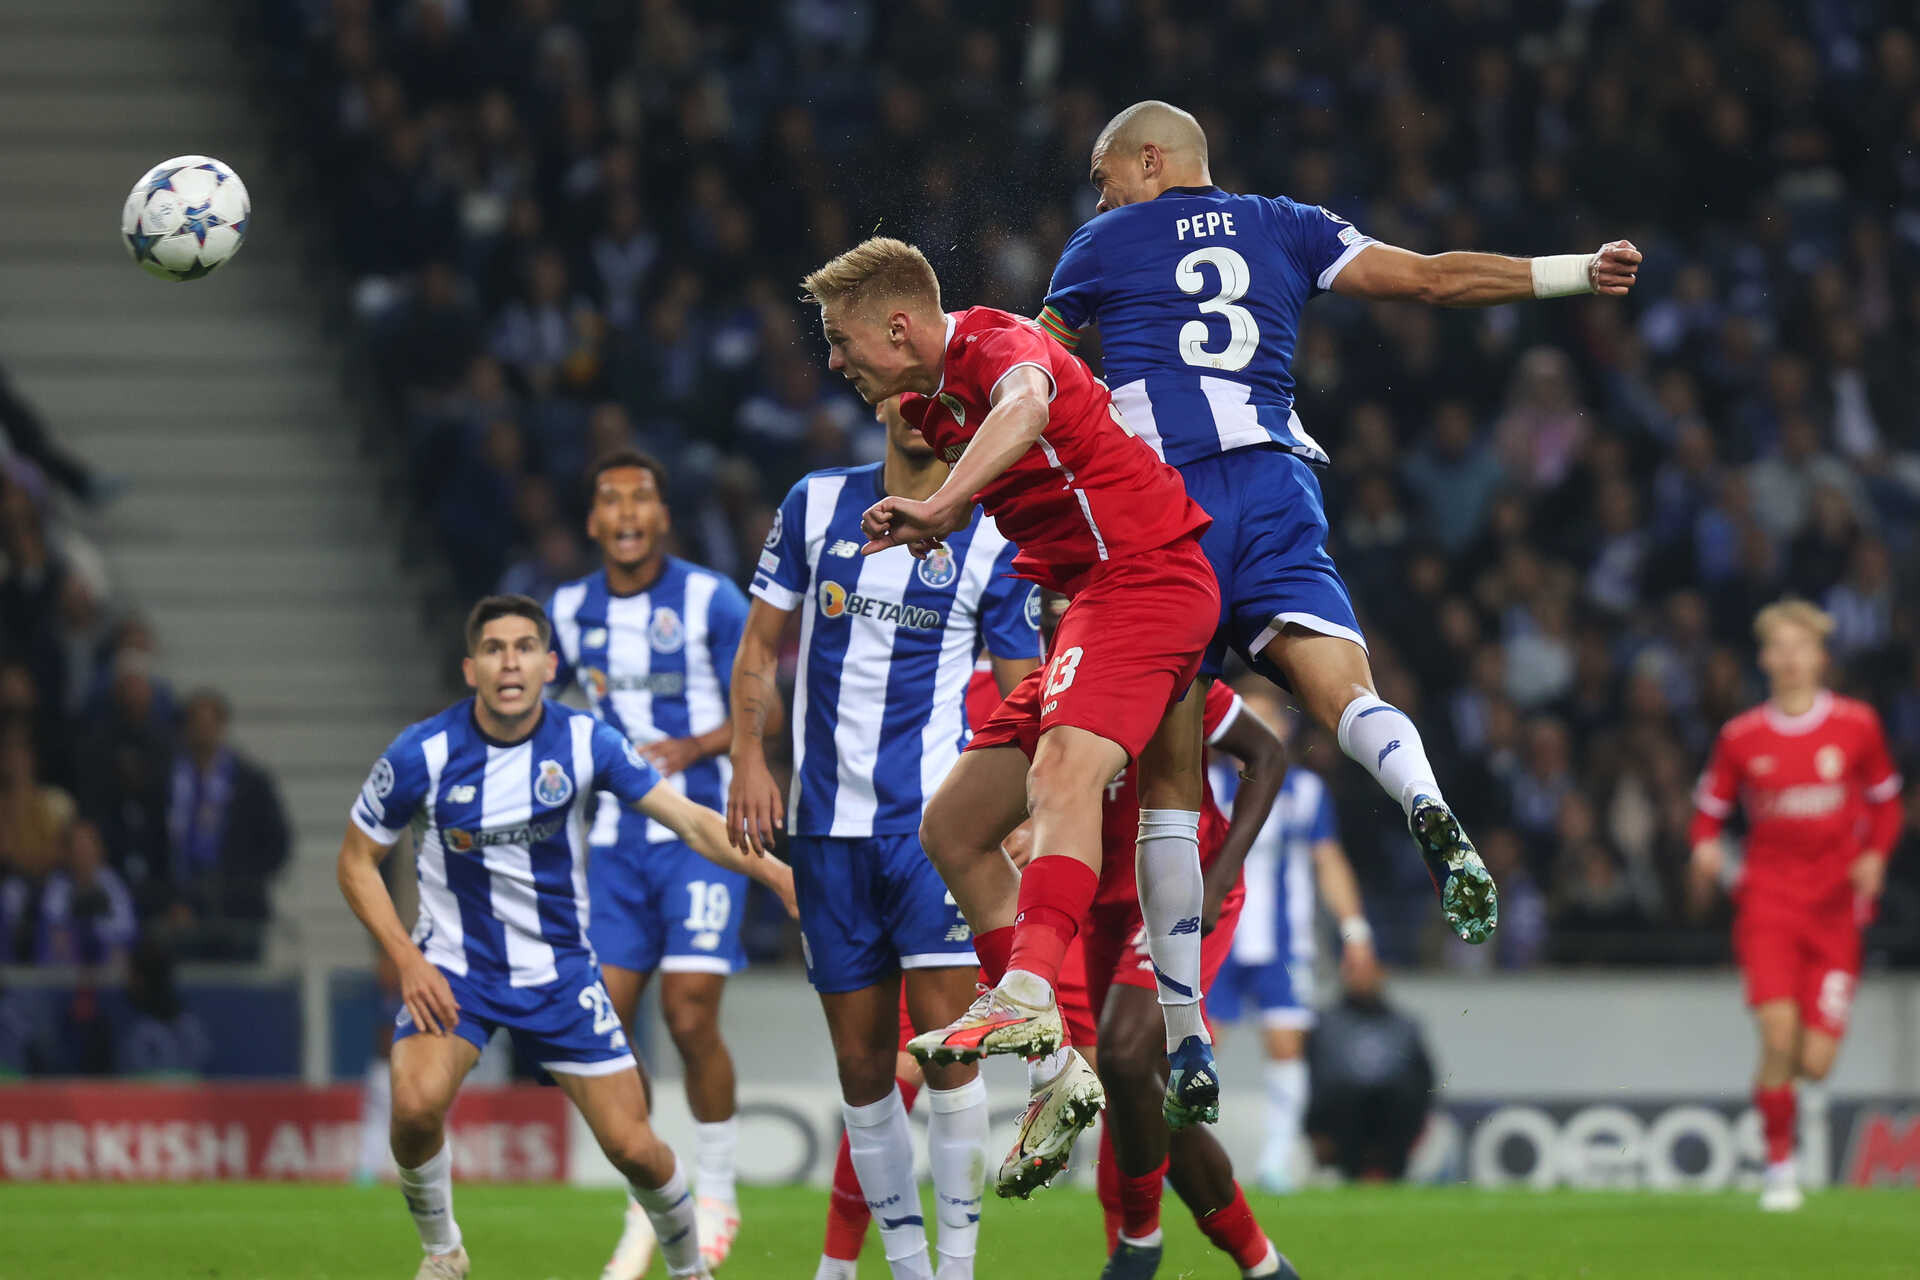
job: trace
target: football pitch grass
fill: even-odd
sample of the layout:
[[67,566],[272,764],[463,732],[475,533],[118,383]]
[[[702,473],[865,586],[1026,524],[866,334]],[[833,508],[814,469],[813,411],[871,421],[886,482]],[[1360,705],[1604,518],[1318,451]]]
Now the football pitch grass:
[[[1838,1191],[1813,1195],[1798,1215],[1762,1216],[1752,1196],[1369,1187],[1254,1199],[1261,1221],[1309,1280],[1559,1280],[1681,1280],[1696,1277],[1842,1277],[1848,1280],[1920,1276],[1920,1196],[1911,1191]],[[194,1186],[10,1185],[0,1192],[0,1280],[148,1278],[227,1280],[410,1280],[419,1258],[417,1242],[399,1194],[391,1187],[205,1184]],[[595,1280],[620,1224],[621,1198],[616,1192],[551,1187],[457,1187],[455,1205],[478,1280]],[[1103,1246],[1098,1206],[1087,1191],[1063,1189],[1020,1203],[988,1202],[977,1275],[982,1280],[1098,1276]],[[825,1192],[806,1188],[745,1188],[742,1194],[745,1229],[719,1280],[810,1280],[820,1241]],[[1177,1200],[1169,1197],[1163,1279],[1238,1276],[1229,1259],[1210,1250]],[[872,1238],[860,1267],[863,1280],[887,1280],[885,1261]],[[665,1276],[657,1257],[650,1275]]]

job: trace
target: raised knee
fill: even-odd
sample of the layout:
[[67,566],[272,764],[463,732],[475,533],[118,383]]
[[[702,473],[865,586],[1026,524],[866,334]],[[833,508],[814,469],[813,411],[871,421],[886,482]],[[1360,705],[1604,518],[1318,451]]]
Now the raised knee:
[[635,1123],[627,1126],[617,1134],[609,1135],[602,1145],[603,1152],[616,1169],[629,1178],[642,1177],[652,1172],[660,1142],[646,1125]]
[[703,998],[682,998],[663,1002],[662,1017],[670,1036],[677,1046],[697,1045],[706,1043],[718,1036],[718,1008],[716,1002]]
[[438,1130],[443,1118],[441,1108],[422,1090],[395,1080],[390,1107],[390,1122],[394,1130],[411,1135],[427,1134]]

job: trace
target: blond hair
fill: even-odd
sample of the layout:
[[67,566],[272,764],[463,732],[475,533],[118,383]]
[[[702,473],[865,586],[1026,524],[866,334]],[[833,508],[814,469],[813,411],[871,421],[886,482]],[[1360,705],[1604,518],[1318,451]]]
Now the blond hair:
[[1756,614],[1753,625],[1756,639],[1764,645],[1771,630],[1782,624],[1797,625],[1807,629],[1823,642],[1830,636],[1834,629],[1834,621],[1828,613],[1805,599],[1789,596],[1765,606]]
[[874,299],[924,301],[937,311],[940,306],[939,281],[930,263],[917,247],[892,237],[873,237],[848,250],[806,276],[801,283],[805,300],[822,306],[843,301],[855,307]]

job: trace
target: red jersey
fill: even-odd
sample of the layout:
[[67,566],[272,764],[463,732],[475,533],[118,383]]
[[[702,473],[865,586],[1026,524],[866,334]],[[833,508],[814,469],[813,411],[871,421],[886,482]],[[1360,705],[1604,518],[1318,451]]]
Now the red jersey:
[[[1140,825],[1136,764],[1131,763],[1107,785],[1103,809],[1102,845],[1104,857],[1095,904],[1135,903],[1137,899],[1134,850]],[[1223,680],[1209,684],[1203,713],[1207,743],[1214,744],[1237,717],[1244,703]],[[1203,869],[1212,865],[1225,838],[1229,823],[1216,801],[1209,785],[1204,796],[1199,829],[1200,858]]]
[[1013,369],[1032,365],[1047,375],[1053,387],[1048,425],[1037,443],[974,496],[1019,550],[1014,562],[1017,575],[1070,594],[1076,578],[1097,564],[1159,548],[1206,529],[1211,519],[1188,497],[1181,476],[1124,425],[1105,387],[1082,362],[1045,334],[1036,322],[997,309],[977,307],[949,315],[943,381],[933,397],[903,396],[901,410],[950,465],[958,460],[990,411],[993,390]]
[[990,661],[986,659],[979,659],[966,689],[964,705],[969,728],[976,730],[988,721],[1004,699]]
[[1820,908],[1844,906],[1850,900],[1849,865],[1865,849],[1890,852],[1901,825],[1900,778],[1893,768],[1877,715],[1868,704],[1822,691],[1808,711],[1792,718],[1765,704],[1735,718],[1722,728],[1694,796],[1696,811],[1691,836],[1693,844],[1717,835],[1737,802],[1744,808],[1749,824],[1746,859],[1740,887],[1744,903],[1760,897],[1772,904]]

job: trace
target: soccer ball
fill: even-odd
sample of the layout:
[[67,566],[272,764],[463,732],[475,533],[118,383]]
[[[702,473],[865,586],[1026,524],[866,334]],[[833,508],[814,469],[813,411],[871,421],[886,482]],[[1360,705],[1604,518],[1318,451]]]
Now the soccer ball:
[[217,269],[238,251],[245,237],[251,204],[245,186],[231,168],[210,156],[189,155],[170,159],[148,171],[134,186],[123,207],[121,230],[130,255],[142,269],[165,280],[182,281],[197,279]]

